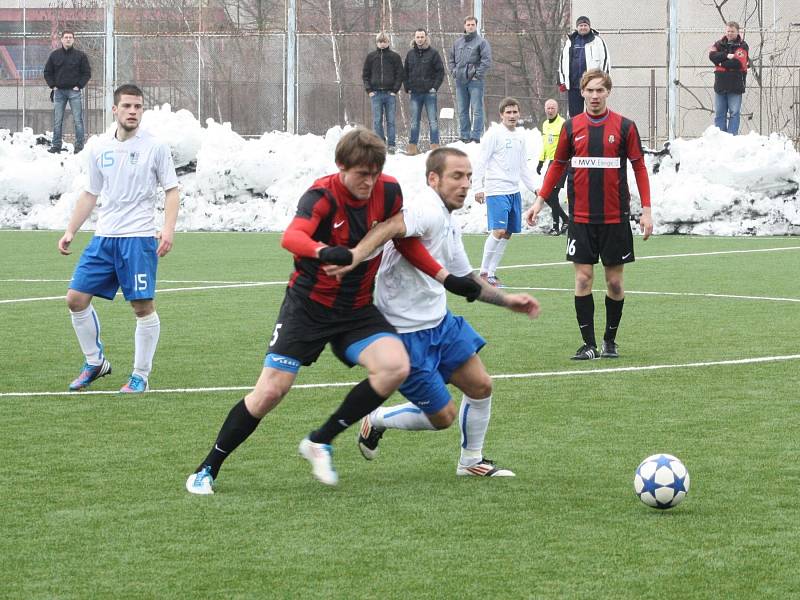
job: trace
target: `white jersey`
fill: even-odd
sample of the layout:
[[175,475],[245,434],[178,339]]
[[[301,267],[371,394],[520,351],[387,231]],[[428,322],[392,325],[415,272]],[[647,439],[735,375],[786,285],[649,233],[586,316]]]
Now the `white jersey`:
[[[437,326],[446,314],[446,292],[442,284],[411,265],[394,246],[391,241],[385,245],[381,264],[376,278],[375,305],[400,334],[427,329]],[[421,195],[404,204],[403,215],[408,237],[418,237],[429,252],[438,262],[454,275],[463,276],[469,274],[472,270],[462,242],[460,226],[455,221],[434,189],[427,187]]]
[[494,125],[486,132],[480,142],[480,154],[475,166],[472,180],[474,193],[484,192],[487,196],[513,194],[520,191],[520,179],[530,191],[534,191],[536,185],[533,173],[528,165],[528,152],[524,129],[516,128],[512,131],[502,125]]
[[134,136],[123,142],[118,140],[114,134],[105,134],[91,150],[89,157],[89,177],[88,192],[99,197],[96,235],[110,237],[154,236],[156,232],[155,221],[155,202],[158,196],[157,188],[159,184],[165,191],[177,187],[178,181],[169,147],[139,128]]

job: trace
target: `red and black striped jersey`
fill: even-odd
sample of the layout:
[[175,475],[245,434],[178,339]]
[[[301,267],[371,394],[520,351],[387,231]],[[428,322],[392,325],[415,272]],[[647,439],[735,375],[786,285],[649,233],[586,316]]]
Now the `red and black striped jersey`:
[[584,112],[565,122],[560,135],[553,162],[547,172],[539,195],[546,197],[553,189],[566,168],[570,168],[574,174],[573,185],[568,187],[569,208],[571,217],[576,223],[607,224],[626,222],[630,219],[630,194],[628,183],[627,163],[631,160],[643,206],[650,206],[649,184],[639,134],[635,123],[616,112],[608,111],[603,115],[596,117]]
[[[303,194],[299,201],[296,214],[284,235],[284,239],[293,235],[312,238],[314,244],[311,253],[321,244],[354,248],[372,227],[398,213],[402,208],[402,192],[397,180],[388,175],[380,174],[370,196],[367,200],[359,200],[349,192],[336,173],[319,179]],[[340,280],[326,275],[319,260],[293,249],[295,270],[287,284],[298,294],[325,306],[341,310],[353,310],[371,304],[375,279],[381,259],[381,253],[361,263]]]

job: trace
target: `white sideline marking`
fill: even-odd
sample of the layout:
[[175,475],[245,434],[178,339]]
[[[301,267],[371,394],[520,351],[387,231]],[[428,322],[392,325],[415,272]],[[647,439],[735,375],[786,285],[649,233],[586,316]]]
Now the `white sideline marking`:
[[[667,258],[676,258],[706,256],[718,255],[781,251],[792,250],[800,250],[800,246],[787,246],[785,247],[765,248],[761,249],[739,250],[718,251],[699,253],[687,253],[663,255],[656,255],[636,257],[636,261]],[[539,263],[514,265],[498,266],[497,269],[513,269],[565,265],[573,264],[569,261],[559,261],[561,262]]]
[[[697,368],[787,361],[800,359],[800,354],[739,359],[686,363],[590,369],[491,375],[492,379],[510,379],[573,376],[627,372],[688,368]],[[106,391],[54,392],[0,392],[0,397],[68,396],[103,395],[119,395],[119,391],[111,390]],[[225,392],[232,391],[247,391],[252,390],[252,386],[232,386],[226,387],[150,389],[149,394]],[[307,389],[349,387],[355,386],[358,382],[335,382],[315,384],[300,384],[292,387],[296,389]]]
[[[752,296],[728,294],[706,293],[678,292],[644,291],[635,291],[625,290],[625,294],[638,295],[700,297],[750,300],[785,302],[800,303],[800,298]],[[574,288],[533,287],[532,287],[505,286],[501,289],[533,291],[544,291],[573,292]],[[594,293],[605,293],[605,290],[595,290]]]

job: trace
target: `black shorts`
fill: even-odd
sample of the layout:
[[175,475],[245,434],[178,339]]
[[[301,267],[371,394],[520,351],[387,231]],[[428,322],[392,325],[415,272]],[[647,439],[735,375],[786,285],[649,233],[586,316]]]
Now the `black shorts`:
[[613,266],[632,262],[636,259],[634,255],[633,236],[630,224],[626,222],[615,224],[598,224],[576,223],[570,221],[568,229],[566,259],[574,263],[583,264],[597,264],[600,258],[604,266]]
[[376,335],[385,334],[397,336],[396,330],[372,304],[352,311],[343,311],[327,307],[311,300],[301,297],[288,287],[268,347],[267,354],[276,354],[295,359],[306,367],[316,361],[327,343],[331,343],[331,349],[340,361],[351,367],[357,364],[346,357],[346,351],[351,345]]

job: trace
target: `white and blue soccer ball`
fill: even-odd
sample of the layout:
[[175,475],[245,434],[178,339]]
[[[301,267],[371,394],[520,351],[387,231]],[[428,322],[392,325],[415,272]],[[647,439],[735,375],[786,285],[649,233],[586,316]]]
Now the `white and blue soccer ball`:
[[689,490],[690,484],[690,476],[684,464],[677,457],[667,454],[655,454],[644,459],[635,471],[634,486],[635,492],[641,501],[648,506],[659,509],[669,509],[680,503],[685,497]]

